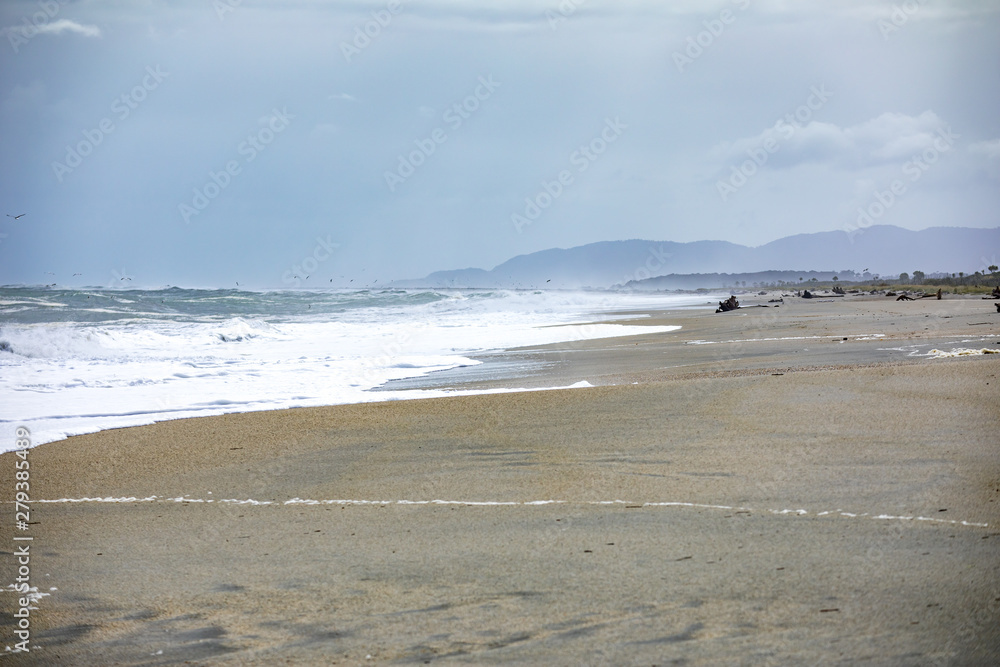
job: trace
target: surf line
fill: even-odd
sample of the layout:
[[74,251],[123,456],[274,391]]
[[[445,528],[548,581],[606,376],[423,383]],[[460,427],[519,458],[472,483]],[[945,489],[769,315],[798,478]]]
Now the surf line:
[[99,503],[120,504],[143,503],[224,504],[254,506],[307,506],[330,505],[353,506],[441,506],[446,505],[472,507],[523,507],[557,505],[584,506],[593,505],[604,506],[621,505],[631,508],[662,508],[671,507],[765,513],[782,516],[801,517],[809,516],[824,517],[865,518],[875,520],[924,522],[987,528],[990,524],[960,520],[941,519],[916,515],[909,516],[884,514],[848,512],[841,509],[814,512],[804,509],[774,509],[756,510],[746,507],[674,501],[633,502],[624,500],[578,501],[558,500],[502,501],[452,500],[437,499],[429,500],[303,499],[297,497],[284,501],[245,499],[233,499],[192,498],[188,496],[170,497],[153,496],[140,498],[135,496],[111,497],[92,497],[32,500],[36,503]]

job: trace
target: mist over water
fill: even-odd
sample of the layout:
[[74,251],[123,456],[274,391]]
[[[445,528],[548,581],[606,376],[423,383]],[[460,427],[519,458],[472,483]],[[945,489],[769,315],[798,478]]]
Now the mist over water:
[[470,356],[482,351],[668,330],[672,327],[643,327],[598,323],[584,327],[560,326],[614,319],[614,311],[705,304],[704,296],[623,295],[592,292],[455,290],[311,291],[265,292],[179,289],[135,290],[0,288],[0,427],[5,434],[20,425],[31,428],[36,445],[76,434],[167,419],[250,411],[447,395],[443,391],[369,392],[389,381],[479,363]]

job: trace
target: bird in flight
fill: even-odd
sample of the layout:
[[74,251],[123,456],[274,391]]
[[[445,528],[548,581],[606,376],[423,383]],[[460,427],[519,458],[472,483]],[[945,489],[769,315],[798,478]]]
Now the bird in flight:
[[20,218],[25,216],[27,214],[21,213],[23,214],[16,215],[6,214],[8,218],[9,217],[15,220],[17,220]]

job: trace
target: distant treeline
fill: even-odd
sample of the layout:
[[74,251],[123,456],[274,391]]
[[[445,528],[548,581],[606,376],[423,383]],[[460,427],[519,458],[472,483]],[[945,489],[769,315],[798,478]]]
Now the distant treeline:
[[709,289],[735,287],[781,287],[792,288],[812,282],[851,281],[863,279],[851,270],[839,271],[784,271],[775,270],[747,273],[726,273],[670,274],[637,281],[630,281],[620,286],[627,289],[648,290],[695,290],[701,288]]

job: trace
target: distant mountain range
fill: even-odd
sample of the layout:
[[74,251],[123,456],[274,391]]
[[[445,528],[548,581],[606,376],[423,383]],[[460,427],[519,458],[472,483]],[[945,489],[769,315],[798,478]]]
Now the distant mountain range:
[[[566,249],[551,249],[515,257],[489,270],[473,268],[436,272],[420,279],[395,281],[397,287],[530,288],[606,288],[659,276],[697,274],[742,274],[768,271],[819,272],[839,275],[843,279],[859,278],[865,273],[894,277],[903,272],[923,271],[927,274],[985,271],[987,266],[1000,263],[1000,229],[938,227],[915,231],[887,225],[870,227],[854,234],[842,231],[801,234],[782,238],[758,247],[749,247],[723,241],[701,241],[685,243],[666,241],[633,240],[600,242]],[[717,286],[684,280],[685,288]]]

